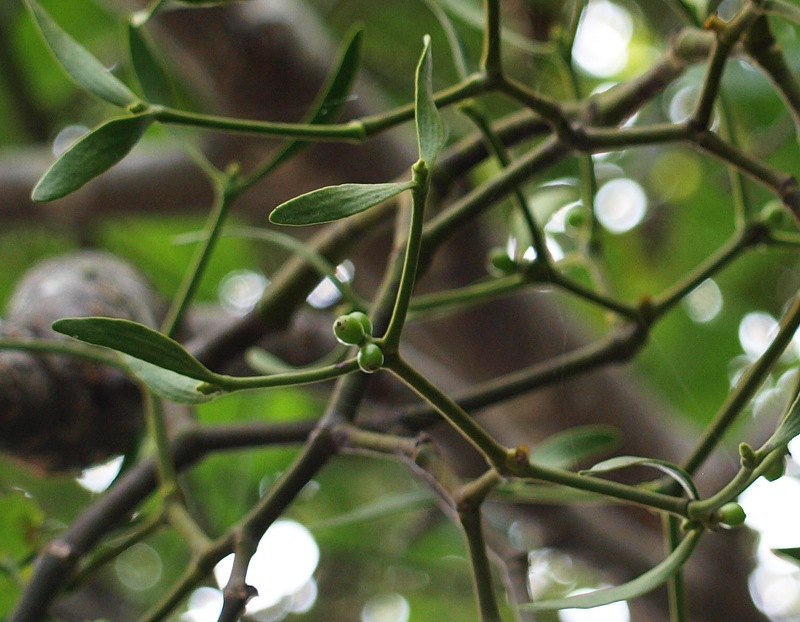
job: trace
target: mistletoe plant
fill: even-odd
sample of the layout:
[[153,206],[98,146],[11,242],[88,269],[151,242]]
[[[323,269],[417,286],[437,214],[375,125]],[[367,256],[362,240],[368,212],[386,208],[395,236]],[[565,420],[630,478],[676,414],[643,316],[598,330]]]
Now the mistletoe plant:
[[[787,213],[800,218],[800,191],[794,178],[745,151],[713,117],[728,59],[742,55],[769,78],[794,119],[800,119],[800,86],[773,36],[768,16],[800,24],[799,8],[781,0],[748,0],[726,21],[712,14],[702,24],[684,4],[672,3],[687,25],[670,40],[667,52],[645,74],[581,99],[570,60],[584,1],[567,2],[568,19],[545,50],[566,78],[569,95],[563,102],[516,80],[505,67],[500,1],[483,2],[482,53],[473,72],[444,13],[438,10],[460,78],[444,89],[433,90],[431,39],[422,40],[413,101],[381,113],[341,122],[337,120],[354,86],[362,54],[363,31],[355,28],[348,34],[328,79],[302,123],[281,123],[216,116],[182,109],[175,102],[174,87],[147,34],[148,23],[163,7],[159,0],[129,18],[126,41],[138,88],[126,85],[60,27],[35,0],[25,0],[38,28],[63,69],[84,89],[121,112],[92,130],[54,161],[33,190],[34,201],[51,201],[68,195],[122,160],[154,124],[283,140],[282,147],[252,171],[234,165],[221,169],[192,152],[214,188],[214,202],[196,253],[159,329],[129,320],[103,317],[65,317],[52,324],[56,332],[108,350],[60,347],[74,357],[106,357],[140,383],[156,458],[135,464],[71,526],[41,551],[12,622],[40,621],[61,589],[71,583],[112,530],[155,495],[158,503],[157,522],[178,532],[193,555],[190,566],[143,620],[166,620],[225,555],[235,554],[219,620],[238,620],[253,593],[245,574],[262,534],[282,515],[314,476],[341,453],[359,451],[403,461],[428,484],[465,536],[480,620],[502,619],[482,517],[484,501],[501,496],[508,504],[542,490],[562,492],[566,501],[588,497],[646,508],[663,516],[667,553],[662,562],[625,584],[564,598],[515,603],[516,614],[590,607],[636,598],[666,583],[670,588],[673,620],[689,619],[683,599],[682,570],[700,540],[745,520],[736,498],[761,476],[779,476],[789,442],[800,433],[800,400],[794,399],[766,441],[755,448],[742,441],[739,472],[713,495],[702,497],[693,478],[724,436],[738,422],[800,326],[800,297],[790,304],[769,347],[746,371],[682,465],[642,456],[615,456],[581,472],[547,461],[541,448],[499,442],[474,415],[477,410],[635,356],[654,327],[695,288],[756,246],[798,247],[800,237],[773,224]],[[633,303],[614,295],[604,279],[601,231],[592,208],[596,189],[593,154],[680,142],[721,163],[730,171],[735,231],[726,244],[671,287]],[[290,200],[273,209],[269,220],[280,227],[329,224],[306,244],[276,231],[263,232],[301,259],[287,262],[251,313],[228,331],[193,349],[175,339],[226,226],[226,217],[242,194],[314,141],[364,142],[395,127],[414,123],[418,154],[404,179],[323,187]],[[483,304],[517,291],[553,287],[604,312],[611,336],[545,363],[520,368],[454,394],[444,391],[403,355],[407,324]],[[207,534],[198,522],[177,475],[208,454],[227,448],[278,445],[289,440],[303,445],[292,464],[240,520],[216,538]],[[194,405],[232,393],[334,381],[324,414],[311,426],[286,428],[274,423],[222,432],[192,420],[169,435],[162,410],[162,400]],[[463,286],[418,295],[415,285],[443,244],[470,223],[510,198],[522,220],[534,253],[493,252],[491,277]],[[216,371],[268,331],[285,326],[321,276],[332,276],[346,307],[330,322],[339,344],[328,361],[304,368],[278,368],[266,352],[250,349],[247,358],[257,375],[230,375]],[[559,261],[549,250],[543,226],[529,208],[524,185],[573,160],[577,162],[582,184],[580,203],[568,223],[579,233],[579,249],[567,260]],[[362,236],[395,218],[394,243],[377,295],[365,302],[334,271]],[[426,404],[408,416],[404,434],[362,425],[357,418],[371,382],[385,375],[394,376]],[[703,86],[691,115],[678,123],[628,124],[627,120],[688,70],[705,62]],[[422,430],[432,420],[444,420],[483,457],[482,473],[472,478],[459,477]],[[556,441],[593,457],[609,448],[608,431],[578,429]],[[459,110],[478,130],[472,137],[448,145],[442,110]],[[447,198],[455,180],[484,160],[497,168],[460,197]],[[749,208],[742,191],[745,177],[775,195],[770,214]],[[637,467],[655,469],[663,478],[626,484],[605,474]],[[498,95],[515,110],[497,117],[482,100]],[[31,350],[49,345],[18,340],[15,347]]]

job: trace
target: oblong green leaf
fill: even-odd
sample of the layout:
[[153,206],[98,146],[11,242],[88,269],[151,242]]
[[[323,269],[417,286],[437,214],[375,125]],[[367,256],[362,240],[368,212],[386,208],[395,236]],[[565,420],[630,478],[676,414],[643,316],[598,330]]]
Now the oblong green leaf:
[[359,70],[363,51],[363,28],[356,26],[347,33],[334,69],[322,89],[316,101],[312,106],[310,114],[306,121],[313,124],[324,123],[334,120],[339,114],[346,104]]
[[418,64],[416,72],[415,105],[416,130],[419,150],[419,156],[431,169],[444,144],[445,136],[442,120],[434,100],[432,82],[432,62],[429,36],[425,34],[423,51]]
[[53,325],[53,329],[58,332],[88,343],[109,348],[164,369],[169,370],[181,375],[214,384],[216,376],[183,348],[180,344],[161,333],[144,325],[129,320],[100,317],[87,317],[85,318],[68,318],[57,320]]
[[118,79],[96,58],[60,27],[44,9],[34,0],[26,0],[31,13],[48,46],[64,69],[77,83],[89,92],[105,101],[120,107],[127,107],[140,101],[136,95],[123,83]]
[[270,215],[270,221],[276,224],[297,226],[323,223],[354,215],[393,197],[415,186],[413,181],[371,184],[347,184],[325,187],[296,197],[276,207]]
[[695,529],[688,534],[668,557],[655,567],[629,582],[621,585],[566,597],[561,599],[546,600],[520,605],[520,609],[536,611],[551,611],[570,608],[576,608],[583,609],[596,607],[616,602],[634,599],[651,591],[665,582],[680,570],[693,551],[703,532],[701,529]]
[[80,139],[59,157],[44,174],[34,188],[32,194],[32,199],[37,202],[45,202],[55,200],[73,192],[123,159],[132,149],[141,138],[153,120],[149,115],[137,115],[113,119],[99,126]]
[[[334,68],[303,121],[308,124],[320,124],[332,122],[337,118],[347,102],[358,72],[363,52],[363,29],[355,26],[346,37]],[[311,143],[299,140],[288,142],[280,149],[276,153],[262,170],[260,174],[265,174],[273,170],[297,152]]]
[[699,498],[699,493],[689,473],[675,464],[661,460],[635,456],[618,456],[601,462],[586,470],[580,472],[584,475],[593,475],[638,466],[654,468],[666,474],[678,483],[686,492],[690,499],[695,500]]
[[222,393],[221,391],[210,393],[200,390],[201,385],[207,386],[205,382],[163,368],[131,356],[123,354],[121,356],[132,374],[142,381],[150,389],[158,395],[172,402],[187,404],[197,404],[210,401]]
[[613,450],[621,443],[621,434],[616,428],[606,425],[586,425],[565,430],[547,438],[534,449],[531,454],[531,461],[543,465],[560,468],[570,468],[588,459]]
[[127,32],[128,36],[128,46],[131,63],[142,91],[149,102],[165,105],[173,105],[175,101],[175,93],[171,79],[163,62],[159,59],[154,51],[151,43],[141,28],[129,23]]

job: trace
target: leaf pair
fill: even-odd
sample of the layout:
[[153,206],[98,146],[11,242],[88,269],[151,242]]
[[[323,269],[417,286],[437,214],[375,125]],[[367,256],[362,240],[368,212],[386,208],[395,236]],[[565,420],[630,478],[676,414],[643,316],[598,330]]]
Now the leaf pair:
[[[147,113],[149,104],[142,101],[83,47],[61,28],[35,0],[27,0],[32,15],[46,42],[62,66],[78,85],[107,102],[132,111],[140,111],[139,115],[114,119],[97,127],[66,151],[46,172],[33,190],[32,199],[38,202],[52,201],[73,192],[123,159],[138,142],[154,119]],[[337,117],[346,102],[360,63],[363,36],[361,29],[355,29],[348,38],[335,69],[305,123],[316,124],[327,122]],[[128,44],[131,61],[142,91],[151,103],[170,105],[174,103],[175,95],[172,83],[163,65],[155,55],[148,40],[137,26],[128,25]],[[262,175],[274,168],[308,143],[300,141],[291,141],[261,171]]]
[[[146,114],[138,114],[132,116],[117,118],[100,125],[68,149],[46,172],[34,188],[32,195],[34,201],[45,202],[60,198],[76,190],[124,158],[141,138],[152,122],[152,117]],[[95,57],[63,30],[35,0],[26,0],[30,11],[44,39],[60,64],[71,78],[90,93],[113,105],[131,110],[141,109],[146,110],[147,106],[122,82],[117,78]]]
[[69,318],[58,320],[53,324],[53,330],[91,344],[110,348],[119,352],[132,373],[157,393],[170,400],[181,403],[201,403],[214,398],[213,392],[205,389],[213,388],[218,376],[204,366],[178,343],[157,331],[129,320],[97,317],[83,318]]

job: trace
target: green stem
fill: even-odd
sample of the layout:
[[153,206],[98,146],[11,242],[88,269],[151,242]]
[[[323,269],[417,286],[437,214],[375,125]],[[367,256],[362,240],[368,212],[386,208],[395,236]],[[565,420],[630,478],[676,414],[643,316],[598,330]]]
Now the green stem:
[[502,39],[500,33],[501,24],[500,13],[500,2],[497,0],[484,0],[485,24],[483,31],[483,47],[480,65],[485,74],[491,79],[502,75],[502,66],[501,43]]
[[385,367],[405,383],[414,391],[433,406],[455,429],[479,451],[483,454],[488,464],[499,469],[504,469],[508,454],[508,449],[497,441],[464,410],[459,405],[432,383],[422,374],[397,355],[386,358]]
[[[459,107],[460,111],[468,116],[473,123],[478,127],[487,145],[488,150],[492,152],[502,168],[507,168],[511,161],[505,147],[482,112],[471,99]],[[536,252],[537,259],[549,268],[551,261],[544,234],[534,219],[524,195],[519,188],[515,188],[513,194],[518,210],[526,224],[530,234],[533,247]]]
[[585,149],[594,152],[625,149],[633,147],[654,144],[662,145],[671,142],[686,141],[690,139],[692,134],[686,125],[680,125],[663,123],[646,126],[623,128],[586,128],[582,130]]
[[188,545],[192,551],[201,552],[205,550],[212,545],[212,542],[206,534],[192,517],[185,506],[177,498],[168,499],[165,514],[169,523]]
[[156,459],[161,489],[164,498],[168,499],[179,493],[176,473],[161,402],[152,392],[142,389],[142,397],[150,436],[154,443],[156,450]]
[[711,18],[712,29],[717,30],[717,36],[712,51],[696,107],[690,122],[693,128],[706,130],[710,126],[714,102],[718,94],[725,65],[733,47],[758,18],[760,14],[752,5],[746,4],[738,14],[727,23],[720,24],[721,20],[715,16]]
[[172,338],[179,329],[181,321],[196,292],[220,235],[222,228],[230,207],[237,195],[229,191],[230,177],[223,180],[215,179],[215,200],[205,228],[207,235],[197,250],[193,258],[167,314],[162,324],[162,331]]
[[752,225],[738,231],[720,248],[678,282],[652,299],[653,317],[660,317],[677,304],[702,283],[731,262],[741,256],[742,252],[751,246],[761,235],[764,230],[761,225]]
[[546,169],[555,165],[572,151],[571,147],[551,136],[514,162],[505,169],[429,220],[423,235],[423,249],[425,253],[438,246],[459,228],[475,218],[485,209],[501,200],[511,193],[522,183]]
[[[630,359],[644,344],[646,334],[640,325],[632,325],[625,334],[621,331],[601,341],[588,344],[574,351],[565,353],[548,360],[475,385],[453,398],[462,408],[472,411],[493,405],[550,384],[563,382],[567,379],[608,364]],[[419,428],[430,422],[430,410],[417,408],[409,411],[403,418],[405,425],[420,421],[414,427]]]
[[746,371],[713,420],[705,429],[697,446],[685,462],[684,470],[693,475],[715,448],[729,428],[759,389],[769,372],[792,340],[800,324],[800,296],[797,296],[780,322],[778,333],[762,356]]
[[402,331],[408,312],[416,278],[422,241],[422,233],[424,221],[424,212],[428,194],[430,175],[429,169],[423,160],[419,160],[412,168],[414,185],[411,190],[412,200],[410,225],[401,275],[396,298],[391,317],[383,338],[379,342],[385,354],[392,354],[398,350]]
[[415,296],[410,309],[414,316],[423,314],[428,312],[449,311],[459,308],[481,304],[489,299],[495,299],[501,296],[513,293],[526,286],[526,279],[520,273],[502,277],[489,279],[458,288],[425,295]]
[[243,133],[276,138],[293,138],[309,140],[326,141],[363,142],[368,136],[362,123],[356,120],[338,124],[312,124],[273,122],[241,119],[197,113],[170,108],[153,106],[152,110],[154,118],[158,121],[166,124],[183,125],[213,130]]
[[[459,519],[465,535],[469,554],[473,580],[481,622],[503,622],[499,610],[491,572],[491,566],[484,537],[480,504],[482,499],[479,494],[476,500],[469,499],[459,504],[458,511]],[[495,470],[491,470],[471,484],[477,483],[483,496],[499,483],[501,479]]]
[[[795,123],[796,131],[800,133],[800,82],[795,74],[789,66],[780,45],[772,33],[766,16],[760,16],[744,38],[745,49],[767,75],[786,103]],[[787,8],[795,13],[796,17],[800,18],[800,12],[797,6],[786,4]],[[768,11],[772,2],[765,2],[763,8]]]
[[591,492],[651,509],[657,509],[681,517],[687,517],[687,499],[644,489],[594,477],[581,475],[570,471],[539,465],[528,461],[514,476],[522,478],[531,478],[537,480],[565,486],[569,488]]
[[503,74],[497,77],[497,89],[509,97],[539,114],[553,128],[557,135],[566,141],[571,143],[574,132],[569,120],[561,106],[557,101],[532,90]]
[[275,374],[263,376],[239,377],[220,374],[213,374],[213,381],[202,384],[198,390],[213,392],[218,390],[233,391],[292,386],[321,382],[339,377],[357,370],[358,366],[357,360],[353,358],[348,360],[323,367],[293,372]]
[[[682,569],[679,570],[667,580],[667,587],[670,617],[670,622],[687,622],[687,617],[684,576]],[[664,515],[662,521],[665,537],[665,547],[667,556],[673,553],[676,548],[680,545],[682,533],[680,527],[680,522],[675,516],[669,515]]]
[[579,283],[559,273],[554,273],[551,282],[565,290],[598,306],[625,318],[636,321],[640,318],[640,311],[636,307],[620,302],[615,299],[592,290],[585,287]]
[[[728,168],[727,173],[731,187],[735,226],[739,229],[744,227],[750,217],[743,176],[741,172],[732,168]],[[721,120],[720,132],[730,144],[739,144],[733,121],[733,116],[726,97],[721,91],[718,100],[718,107]]]

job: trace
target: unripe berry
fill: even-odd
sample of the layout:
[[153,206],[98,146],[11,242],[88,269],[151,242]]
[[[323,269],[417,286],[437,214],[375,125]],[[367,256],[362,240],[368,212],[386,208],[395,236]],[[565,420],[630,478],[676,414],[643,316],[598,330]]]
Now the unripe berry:
[[357,359],[360,369],[366,373],[373,373],[378,371],[382,366],[384,362],[384,354],[380,347],[374,343],[369,343],[360,348]]
[[492,249],[489,253],[489,271],[500,275],[509,275],[517,272],[517,263],[510,257],[505,249],[499,247]]
[[333,331],[338,341],[346,345],[357,345],[363,340],[365,332],[361,321],[352,314],[338,316],[333,325]]
[[363,331],[366,336],[371,336],[372,334],[373,327],[372,323],[370,319],[365,313],[358,311],[350,312],[350,316],[355,318],[362,324]]
[[737,527],[743,524],[746,518],[746,515],[744,510],[740,504],[736,502],[730,502],[725,504],[717,510],[717,517],[719,524],[730,528]]

